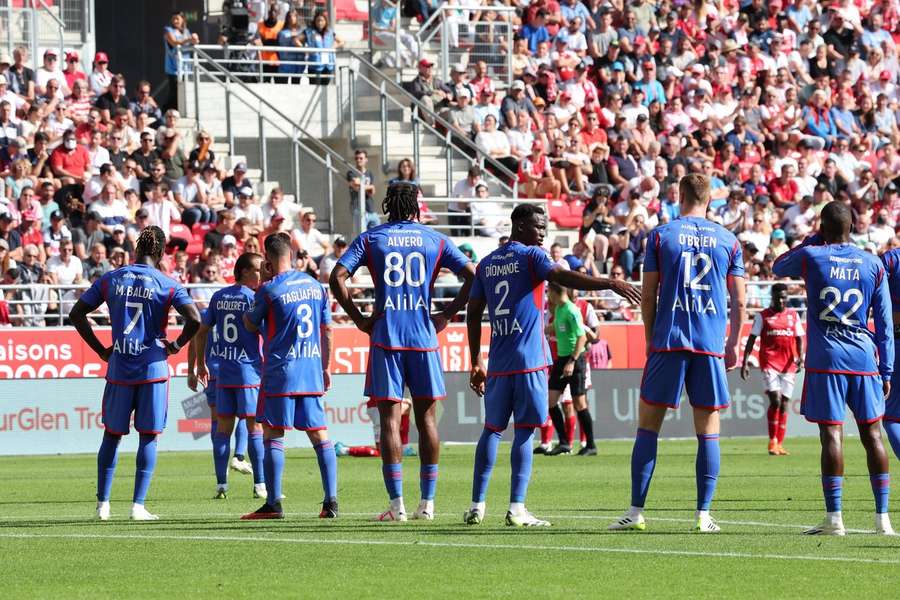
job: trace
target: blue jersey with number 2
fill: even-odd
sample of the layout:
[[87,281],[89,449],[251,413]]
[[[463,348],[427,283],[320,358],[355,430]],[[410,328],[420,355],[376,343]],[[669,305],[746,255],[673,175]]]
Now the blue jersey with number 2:
[[652,337],[651,352],[682,351],[723,356],[728,312],[727,276],[744,277],[744,270],[741,249],[736,237],[723,227],[704,218],[683,216],[653,230],[648,236],[644,272],[659,272],[658,302]]

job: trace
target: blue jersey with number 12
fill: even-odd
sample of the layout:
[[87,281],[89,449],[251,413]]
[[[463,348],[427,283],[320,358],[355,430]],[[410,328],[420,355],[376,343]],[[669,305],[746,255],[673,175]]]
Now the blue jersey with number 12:
[[259,334],[248,331],[243,324],[243,314],[248,311],[253,302],[254,292],[248,287],[236,284],[216,291],[210,301],[201,321],[216,332],[216,343],[209,353],[217,363],[217,387],[257,387],[260,383],[261,358],[259,351]]
[[446,236],[426,226],[409,221],[387,223],[369,230],[357,237],[338,262],[352,274],[363,265],[368,266],[375,288],[375,312],[383,315],[375,324],[371,334],[371,344],[389,350],[410,350],[433,351],[438,349],[437,335],[430,318],[432,287],[441,267],[458,274],[469,261]]
[[736,237],[725,228],[704,218],[682,216],[653,230],[648,236],[644,272],[659,272],[659,285],[657,309],[653,330],[651,352],[682,351],[723,356],[728,312],[727,276],[744,277],[744,270],[741,249]]
[[471,299],[484,299],[487,305],[491,329],[488,374],[492,376],[531,372],[546,368],[550,363],[551,354],[544,332],[544,284],[550,272],[558,266],[551,261],[545,250],[536,246],[526,246],[513,240],[493,251],[480,262],[476,270],[476,276],[470,295]]
[[[807,320],[807,346],[806,367],[808,371],[818,372],[882,376],[888,380],[893,372],[894,346],[890,297],[884,267],[878,258],[861,250],[850,244],[823,244],[819,235],[808,237],[802,245],[780,256],[773,265],[773,270],[779,277],[797,277],[805,280],[808,301]],[[870,309],[875,323],[875,332],[870,331],[867,326]]]
[[321,395],[325,392],[322,363],[321,327],[332,323],[328,295],[322,284],[307,274],[296,271],[289,271],[278,275],[260,287],[254,298],[254,303],[248,315],[249,320],[262,330],[264,363],[261,391],[268,396]]
[[110,271],[94,282],[90,288],[81,296],[81,300],[94,309],[105,301],[108,307],[111,324],[113,351],[109,360],[106,378],[110,383],[133,384],[166,381],[169,375],[164,342],[170,308],[193,303],[191,298],[181,285],[155,268],[144,264],[135,264]]

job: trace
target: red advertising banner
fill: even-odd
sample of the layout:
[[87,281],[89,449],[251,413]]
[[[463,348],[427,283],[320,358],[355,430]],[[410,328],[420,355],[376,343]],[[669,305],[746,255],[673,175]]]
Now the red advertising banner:
[[[3,329],[0,344],[0,379],[96,378],[105,376],[105,365],[80,338],[73,328],[19,329]],[[645,361],[645,346],[642,324],[619,323],[601,325],[601,337],[608,342],[612,358],[611,368],[624,369],[642,369]],[[337,326],[334,331],[332,370],[336,374],[357,374],[366,372],[369,348],[368,336],[354,327]],[[439,349],[444,370],[448,372],[467,372],[471,366],[464,324],[454,324],[439,334]],[[169,358],[170,374],[174,376],[187,376],[187,354],[186,349]],[[482,349],[486,357],[490,338],[490,330],[486,325],[482,331]],[[109,341],[109,329],[97,328],[98,335],[103,342]],[[747,323],[742,340],[741,349],[750,327]],[[170,337],[177,335],[178,328],[169,330]]]

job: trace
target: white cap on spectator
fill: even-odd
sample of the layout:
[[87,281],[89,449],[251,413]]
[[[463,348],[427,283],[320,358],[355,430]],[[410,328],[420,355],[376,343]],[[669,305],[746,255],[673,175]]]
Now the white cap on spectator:
[[13,64],[13,60],[8,52],[4,51],[0,53],[0,64],[6,64],[11,65]]
[[466,73],[467,71],[467,66],[460,62],[452,65],[452,72]]
[[519,80],[515,80],[511,85],[511,89],[514,90],[523,90],[525,89],[525,85],[523,81]]
[[254,195],[253,189],[250,185],[246,185],[238,188],[238,195],[250,197]]
[[15,260],[11,259],[9,259],[8,263],[7,270],[11,270],[17,268],[17,264]]
[[237,242],[236,238],[232,235],[228,234],[223,237],[221,243],[222,247],[231,245],[232,246],[237,246]]
[[6,85],[9,83],[5,74],[0,73],[0,85]]
[[114,224],[112,231],[113,233],[120,232],[125,232],[125,228],[124,225],[120,224],[116,224],[115,226]]
[[242,162],[240,162],[235,165],[234,170],[236,172],[238,171],[245,172],[247,171],[247,167],[246,163]]

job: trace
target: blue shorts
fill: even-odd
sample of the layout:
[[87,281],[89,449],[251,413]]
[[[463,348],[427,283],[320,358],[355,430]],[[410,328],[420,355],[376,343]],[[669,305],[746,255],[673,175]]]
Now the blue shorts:
[[485,428],[495,431],[504,431],[512,415],[516,428],[539,428],[548,418],[548,375],[546,369],[537,371],[512,375],[492,376],[487,377],[484,401],[485,407]]
[[204,391],[206,397],[206,401],[209,407],[216,407],[216,387],[215,380],[213,380],[208,382],[207,386]]
[[134,426],[139,433],[152,434],[161,434],[166,424],[168,397],[168,381],[130,385],[106,383],[102,405],[102,419],[105,429],[112,434],[126,435],[130,432],[129,427],[132,415],[134,412]]
[[322,396],[267,396],[260,392],[257,409],[256,420],[273,428],[283,430],[294,429],[306,431],[326,430],[327,426],[323,400]]
[[869,423],[879,421],[885,413],[885,406],[881,377],[877,375],[855,375],[813,372],[806,370],[801,401],[801,412],[809,422],[825,424],[843,424],[846,414],[848,405],[858,423]]
[[243,418],[252,417],[256,414],[257,408],[259,389],[258,387],[221,387],[216,390],[216,411],[218,416],[224,416],[228,417],[235,416]]
[[369,396],[368,407],[374,407],[380,402],[399,402],[403,400],[404,388],[408,388],[413,400],[442,400],[446,394],[439,352],[410,350],[394,351],[372,346],[370,349],[364,395]]
[[675,409],[679,407],[683,388],[686,389],[690,403],[693,407],[714,410],[722,409],[729,405],[730,397],[723,358],[710,355],[679,351],[673,352],[654,352],[648,357],[644,370],[640,389],[641,399],[649,404],[664,406]]

